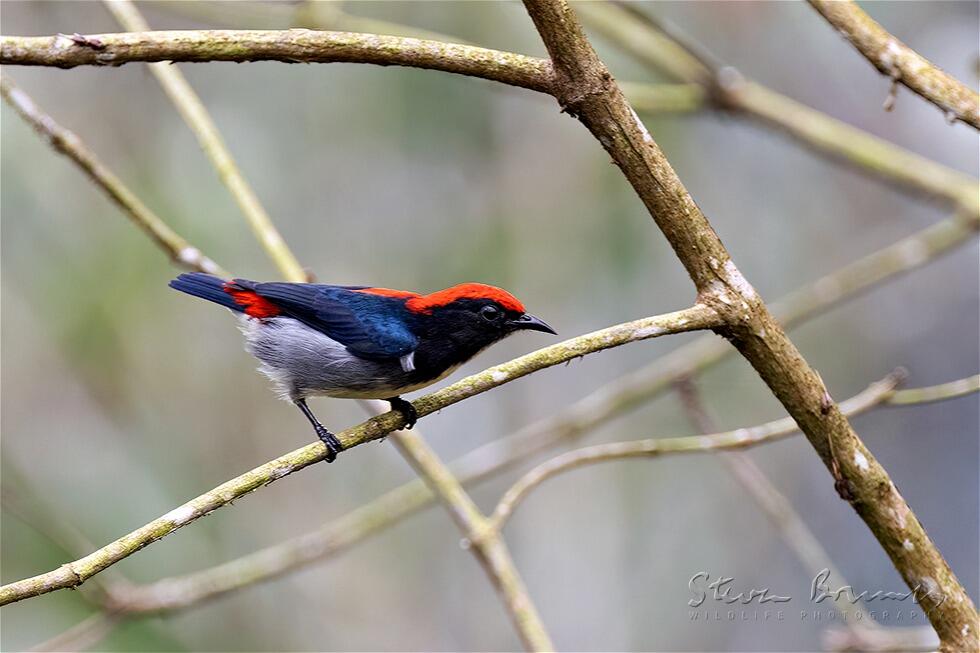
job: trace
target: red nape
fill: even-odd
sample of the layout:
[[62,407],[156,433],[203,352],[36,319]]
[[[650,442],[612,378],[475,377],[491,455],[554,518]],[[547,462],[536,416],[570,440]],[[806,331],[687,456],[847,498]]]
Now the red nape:
[[459,299],[486,299],[493,300],[506,310],[524,314],[525,309],[521,302],[508,292],[493,286],[477,283],[466,283],[422,296],[413,297],[406,302],[406,307],[413,312],[428,313],[435,308],[445,306]]
[[386,288],[370,287],[366,288],[357,289],[356,292],[361,292],[380,296],[396,298],[412,298],[420,296],[416,293],[408,291],[395,290]]
[[281,313],[280,309],[274,304],[268,300],[258,295],[256,292],[240,288],[230,283],[226,283],[223,288],[224,292],[230,295],[239,306],[241,306],[246,314],[252,317],[259,318],[265,318],[277,316]]

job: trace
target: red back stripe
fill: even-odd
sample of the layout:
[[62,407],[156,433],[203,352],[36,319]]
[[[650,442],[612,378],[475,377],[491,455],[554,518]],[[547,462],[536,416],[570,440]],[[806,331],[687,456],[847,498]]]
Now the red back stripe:
[[282,312],[275,304],[252,291],[239,288],[230,284],[225,284],[224,291],[231,296],[237,304],[243,308],[245,313],[251,317],[262,318],[274,317],[278,315]]

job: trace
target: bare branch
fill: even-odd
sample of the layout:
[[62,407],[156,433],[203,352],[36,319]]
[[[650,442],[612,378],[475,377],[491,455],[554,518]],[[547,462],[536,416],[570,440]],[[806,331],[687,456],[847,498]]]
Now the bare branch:
[[924,58],[892,35],[863,11],[858,5],[850,0],[809,0],[812,7],[818,12],[840,33],[882,74],[902,84],[938,107],[945,113],[950,121],[959,120],[980,130],[980,95]]
[[[860,171],[882,179],[900,190],[917,192],[946,199],[974,215],[979,213],[976,189],[978,183],[976,179],[912,152],[805,105],[745,77],[733,68],[716,63],[711,55],[704,55],[702,46],[696,46],[676,35],[662,32],[665,27],[633,3],[589,2],[576,5],[576,9],[599,34],[649,68],[666,74],[677,81],[697,84],[703,88],[703,101],[741,117],[752,118],[783,133],[814,152],[850,164]],[[657,97],[641,91],[643,85],[621,84],[636,111],[658,110]],[[698,50],[698,57],[691,54],[690,49]]]
[[42,136],[57,151],[67,156],[141,229],[162,249],[166,252],[174,263],[185,268],[216,274],[227,274],[216,264],[176,233],[136,197],[113,172],[100,161],[94,155],[74,133],[61,126],[39,108],[28,95],[14,84],[6,73],[0,81],[0,93],[6,103],[10,106]]
[[[553,651],[554,647],[518,573],[507,549],[499,535],[492,534],[487,537],[483,537],[470,548],[485,570],[501,597],[526,649],[534,651]],[[392,435],[395,445],[448,510],[467,540],[471,542],[474,534],[483,532],[487,523],[486,518],[467,494],[460,483],[418,434],[400,431]]]
[[[205,515],[261,487],[324,459],[327,449],[318,442],[298,449],[258,467],[207,492],[81,559],[65,564],[55,570],[0,587],[0,606],[60,589],[76,587],[89,578],[152,543]],[[711,328],[719,324],[716,312],[700,303],[688,309],[617,325],[559,343],[486,370],[419,399],[413,403],[420,418],[463,400],[545,368],[567,362],[584,355],[637,341],[669,334]],[[336,434],[345,450],[382,437],[406,424],[401,412],[391,411]]]
[[[307,276],[236,164],[206,108],[178,68],[166,63],[153,63],[149,68],[197,138],[200,145],[246,217],[256,237],[287,280],[297,282],[308,281]],[[124,28],[133,32],[144,32],[150,29],[144,18],[130,0],[104,0],[104,4]]]
[[[744,449],[784,438],[799,431],[799,427],[792,418],[787,417],[761,425],[705,435],[647,439],[643,440],[600,444],[571,451],[548,460],[525,474],[507,491],[493,512],[488,525],[491,530],[500,530],[517,507],[530,492],[546,480],[562,473],[587,465],[630,458],[647,458],[676,453],[701,453]],[[891,404],[897,384],[903,377],[903,373],[895,373],[871,385],[861,393],[839,404],[841,412],[848,416],[858,415],[882,404]],[[918,403],[927,403],[932,392],[932,387],[912,390],[923,397]],[[951,398],[958,395],[946,394],[942,399]]]
[[77,39],[64,35],[38,37],[0,36],[0,64],[47,66],[69,68],[81,65],[120,65],[133,62],[278,61],[289,63],[368,63],[380,65],[395,65],[437,70],[482,78],[545,93],[551,91],[552,73],[549,63],[544,60],[512,53],[470,46],[411,38],[365,34],[293,29],[289,30],[244,30],[160,31],[133,33],[88,35]]
[[525,5],[547,47],[555,69],[554,95],[563,109],[578,118],[599,141],[625,175],[674,250],[698,290],[700,300],[713,307],[726,322],[726,327],[719,330],[752,366],[798,424],[834,478],[840,496],[848,501],[869,527],[909,587],[927,587],[927,594],[920,597],[924,609],[946,648],[975,648],[977,633],[973,630],[977,617],[972,601],[885,471],[850,426],[816,372],[807,363],[752,287],[740,272],[719,239],[587,40],[573,11],[563,0],[525,0]]

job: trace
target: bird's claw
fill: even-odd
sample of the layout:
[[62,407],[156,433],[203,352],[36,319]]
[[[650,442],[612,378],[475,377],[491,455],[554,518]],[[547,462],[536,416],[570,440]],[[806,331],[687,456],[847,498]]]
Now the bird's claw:
[[328,463],[332,463],[343,449],[342,443],[338,440],[334,434],[330,432],[324,427],[320,426],[316,431],[318,437],[325,446],[327,450],[327,454],[324,460]]
[[386,400],[390,403],[392,410],[397,410],[402,414],[406,421],[404,428],[406,430],[412,430],[418,419],[418,415],[417,411],[412,403],[399,397],[396,397]]

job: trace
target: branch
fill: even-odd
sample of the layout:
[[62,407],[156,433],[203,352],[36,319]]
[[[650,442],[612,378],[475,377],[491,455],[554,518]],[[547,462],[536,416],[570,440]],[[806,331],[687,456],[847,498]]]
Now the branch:
[[902,405],[917,404],[941,401],[960,397],[980,391],[980,374],[936,386],[905,390],[894,393],[889,399],[888,403],[892,405]]
[[84,651],[96,645],[112,632],[123,618],[121,614],[107,611],[94,613],[70,628],[35,646],[30,651],[39,653],[49,651],[63,653],[70,651]]
[[[739,450],[782,439],[799,431],[799,427],[790,416],[761,425],[705,435],[650,439],[600,444],[571,451],[546,461],[525,474],[507,490],[490,517],[488,527],[493,531],[499,531],[527,495],[547,479],[576,468],[599,463],[630,458],[650,458],[668,454],[709,452]],[[894,390],[905,374],[895,373],[873,384],[861,393],[841,403],[840,411],[847,416],[856,416],[880,405],[905,405],[914,402],[907,400],[895,400],[903,394]],[[934,389],[924,388],[907,391],[922,398],[915,403],[925,403],[956,397],[962,394],[946,393],[934,399],[928,398]],[[974,383],[977,377],[972,377],[956,383]]]
[[[298,449],[245,473],[182,505],[85,557],[66,564],[55,570],[0,587],[0,606],[60,589],[76,587],[87,579],[150,544],[205,515],[261,487],[324,459],[326,452],[324,444],[317,442]],[[705,305],[697,304],[688,309],[613,326],[547,347],[473,375],[415,401],[414,405],[420,418],[463,400],[545,368],[567,362],[582,356],[628,343],[674,333],[708,329],[719,325],[716,313]],[[404,417],[397,411],[391,411],[336,434],[345,450],[382,437],[405,425]]]
[[122,182],[118,177],[101,162],[95,156],[75,134],[61,126],[39,108],[30,97],[15,85],[7,74],[0,81],[0,95],[25,121],[57,151],[67,156],[141,229],[165,252],[175,264],[185,268],[214,274],[227,275],[219,266],[176,233],[136,197]]
[[840,33],[882,74],[903,85],[935,105],[945,113],[951,122],[959,120],[980,130],[980,96],[959,81],[936,66],[893,36],[850,0],[809,0],[812,7],[818,12]]
[[[151,71],[196,137],[200,145],[246,217],[255,235],[286,280],[297,282],[308,281],[307,276],[236,164],[206,108],[178,68],[166,63],[148,64]],[[130,0],[104,0],[104,4],[122,26],[132,32],[150,31],[144,18]]]
[[[319,529],[205,570],[128,588],[118,609],[135,614],[177,610],[286,573],[338,553],[396,523],[430,504],[435,498],[420,479],[402,485]],[[479,482],[506,470],[536,454],[585,434],[672,386],[678,379],[694,375],[734,353],[721,339],[705,335],[642,368],[596,390],[553,415],[468,452],[450,466],[463,485]],[[976,222],[950,218],[867,256],[788,295],[774,305],[774,313],[787,325],[805,321],[881,282],[895,278],[971,240],[977,227]]]
[[574,14],[564,0],[525,0],[525,5],[548,50],[555,69],[554,95],[563,109],[579,119],[609,153],[633,187],[674,250],[698,290],[700,300],[715,309],[727,324],[720,331],[753,367],[798,425],[832,474],[841,497],[848,500],[878,540],[909,587],[928,587],[920,602],[946,648],[975,648],[977,614],[970,598],[885,471],[856,434],[815,371],[808,364],[736,266],[724,246],[592,48]]
[[[554,647],[518,573],[507,549],[498,535],[490,534],[469,548],[479,560],[501,597],[526,649],[534,651],[554,651]],[[468,541],[486,528],[487,520],[454,476],[419,435],[400,430],[393,437],[395,446],[409,462],[447,509]]]
[[116,66],[132,62],[279,61],[289,63],[329,63],[338,62],[395,65],[436,70],[476,77],[546,93],[551,90],[552,72],[548,61],[522,55],[472,46],[411,38],[366,34],[292,29],[288,30],[194,30],[68,36],[63,34],[41,37],[0,36],[0,64],[70,68],[81,65]]
[[[852,165],[858,170],[884,180],[900,190],[913,191],[944,198],[974,215],[980,213],[975,190],[978,183],[976,179],[912,152],[805,105],[743,76],[732,67],[715,62],[713,56],[704,54],[703,47],[682,39],[633,3],[590,2],[577,4],[576,8],[591,27],[617,47],[628,53],[651,70],[663,73],[675,80],[701,86],[703,100],[718,109],[732,112],[739,117],[752,118],[783,133],[814,152]],[[623,84],[623,89],[637,111],[657,110],[659,103],[641,88],[645,85]]]

